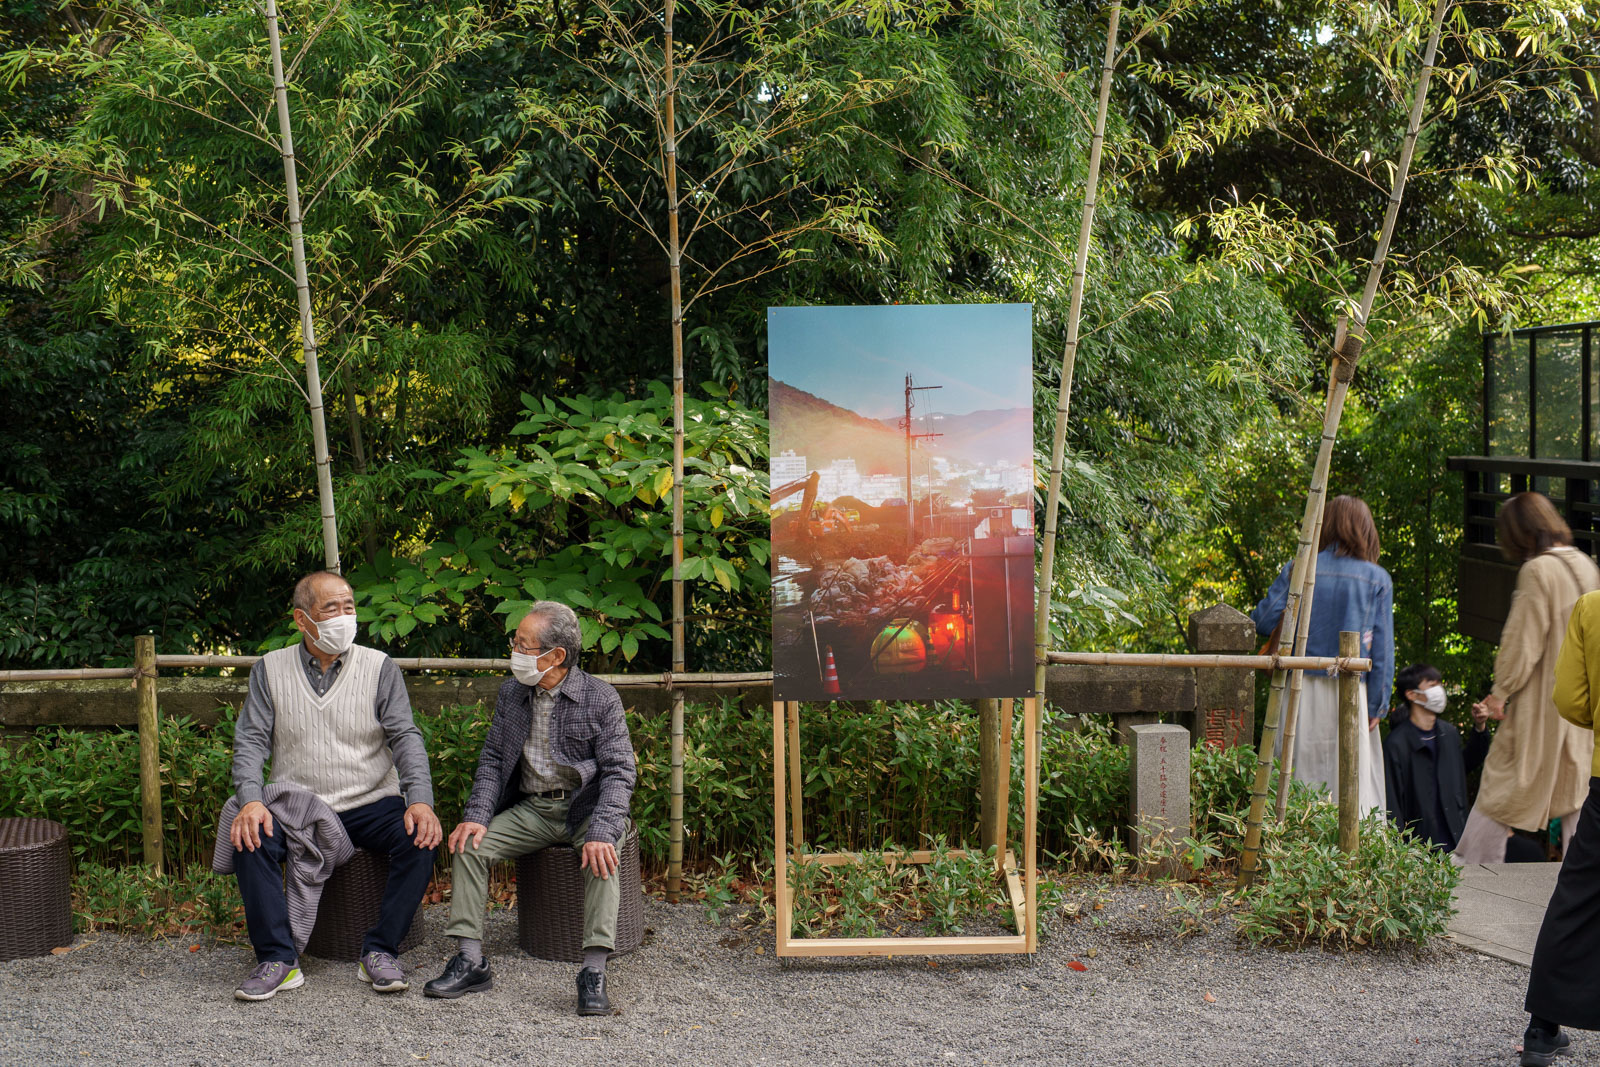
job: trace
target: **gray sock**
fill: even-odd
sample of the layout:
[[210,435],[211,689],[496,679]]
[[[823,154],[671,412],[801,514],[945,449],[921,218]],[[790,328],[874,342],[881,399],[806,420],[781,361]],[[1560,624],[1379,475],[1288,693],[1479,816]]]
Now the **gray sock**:
[[606,970],[607,960],[611,950],[604,947],[586,947],[583,951],[582,969],[592,969],[604,974]]
[[469,962],[475,966],[482,963],[483,959],[481,939],[458,937],[457,940],[459,952],[466,957]]

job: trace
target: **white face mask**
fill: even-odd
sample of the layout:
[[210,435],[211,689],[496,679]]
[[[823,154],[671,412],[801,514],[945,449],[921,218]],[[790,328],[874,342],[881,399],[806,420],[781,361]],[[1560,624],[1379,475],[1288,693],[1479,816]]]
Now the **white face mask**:
[[510,657],[511,671],[518,682],[530,687],[536,686],[549,671],[555,668],[555,664],[543,669],[538,669],[538,661],[552,649],[538,655],[530,655],[513,650]]
[[1447,704],[1447,694],[1442,686],[1435,686],[1426,690],[1419,690],[1421,700],[1414,701],[1432,714],[1439,715],[1444,711]]
[[340,655],[349,649],[354,643],[357,630],[357,620],[354,614],[341,614],[322,621],[312,620],[318,634],[312,639],[312,643],[316,648],[329,655]]

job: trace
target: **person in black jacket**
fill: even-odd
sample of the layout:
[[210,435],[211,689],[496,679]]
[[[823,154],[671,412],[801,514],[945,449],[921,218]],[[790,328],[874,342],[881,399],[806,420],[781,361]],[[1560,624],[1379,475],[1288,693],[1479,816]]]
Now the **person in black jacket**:
[[1460,731],[1451,723],[1440,718],[1447,700],[1439,671],[1429,664],[1409,665],[1397,675],[1395,687],[1399,705],[1392,717],[1393,724],[1384,745],[1388,814],[1396,824],[1411,831],[1441,851],[1452,851],[1459,839],[1469,810],[1466,781],[1467,769],[1481,765],[1488,751],[1487,715],[1474,708],[1474,728],[1463,747]]

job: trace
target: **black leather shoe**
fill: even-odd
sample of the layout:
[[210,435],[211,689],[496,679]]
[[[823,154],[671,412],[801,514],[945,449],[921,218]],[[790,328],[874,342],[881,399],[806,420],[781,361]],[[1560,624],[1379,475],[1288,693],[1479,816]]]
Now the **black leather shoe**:
[[605,976],[603,972],[590,968],[583,968],[577,978],[578,1001],[576,1013],[580,1016],[594,1016],[611,1014],[612,1009],[605,991]]
[[457,953],[447,963],[441,976],[426,983],[423,990],[425,996],[446,999],[455,999],[472,992],[486,991],[492,988],[492,972],[487,957],[475,966],[462,953]]
[[1525,1032],[1523,1042],[1523,1050],[1520,1061],[1521,1067],[1549,1067],[1559,1055],[1565,1054],[1569,1051],[1570,1039],[1567,1034],[1558,1030],[1553,1034],[1543,1030],[1530,1029]]

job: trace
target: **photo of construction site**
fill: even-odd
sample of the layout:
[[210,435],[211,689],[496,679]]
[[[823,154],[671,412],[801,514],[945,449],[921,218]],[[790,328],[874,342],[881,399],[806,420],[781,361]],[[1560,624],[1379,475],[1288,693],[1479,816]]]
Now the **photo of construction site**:
[[769,308],[768,317],[775,698],[784,700],[1001,698],[1031,695],[1033,681],[1034,513],[1031,304]]

